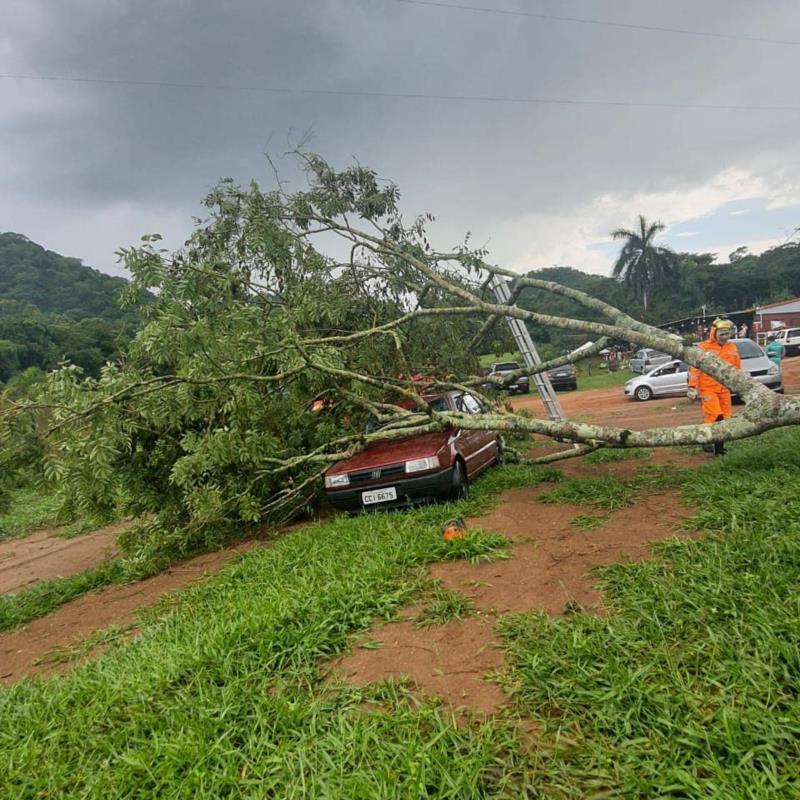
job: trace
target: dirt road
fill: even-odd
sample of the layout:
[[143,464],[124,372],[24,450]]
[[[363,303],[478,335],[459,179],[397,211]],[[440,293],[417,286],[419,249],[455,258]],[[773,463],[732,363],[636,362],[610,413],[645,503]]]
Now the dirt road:
[[[566,416],[580,421],[639,430],[654,427],[702,423],[700,405],[680,397],[659,398],[643,402],[631,400],[624,396],[622,386],[612,388],[572,392],[559,392],[558,397]],[[791,358],[783,361],[784,385],[787,394],[800,393],[800,358]],[[515,397],[510,401],[514,409],[527,409],[537,416],[545,417],[541,402],[536,393]],[[740,413],[744,406],[734,406],[734,413]]]

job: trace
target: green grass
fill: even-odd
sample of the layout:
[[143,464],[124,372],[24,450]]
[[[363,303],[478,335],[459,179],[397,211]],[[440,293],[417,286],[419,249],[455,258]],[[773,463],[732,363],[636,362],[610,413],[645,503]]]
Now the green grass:
[[620,370],[615,372],[611,372],[593,367],[591,375],[586,371],[586,367],[579,363],[576,367],[578,371],[578,391],[601,389],[615,387],[622,387],[626,381],[633,377],[632,373],[626,370]]
[[539,495],[538,500],[543,503],[568,504],[584,504],[608,510],[614,510],[632,505],[635,499],[635,493],[629,484],[611,476],[602,477],[586,477],[569,480]]
[[43,581],[13,593],[0,595],[0,631],[10,630],[24,623],[49,613],[59,606],[89,592],[126,579],[127,574],[121,560],[117,559],[67,577]]
[[579,529],[580,530],[592,530],[603,526],[608,521],[609,517],[605,515],[578,515],[572,519],[570,524]]
[[461,620],[474,614],[476,610],[474,603],[468,598],[459,592],[437,587],[423,610],[415,620],[415,627],[424,628],[442,625],[453,620]]
[[515,361],[521,365],[523,365],[524,361],[520,352],[516,351],[514,352],[505,352],[498,355],[493,353],[481,355],[479,359],[480,366],[484,369],[488,369],[493,363],[504,361]]
[[[394,685],[361,690],[325,686],[319,674],[329,658],[345,650],[355,634],[367,630],[375,618],[391,618],[418,590],[418,567],[432,561],[489,557],[508,546],[504,537],[470,531],[464,539],[446,543],[440,533],[443,519],[484,511],[501,489],[551,480],[558,474],[549,469],[510,466],[492,471],[474,485],[470,501],[394,514],[370,514],[351,519],[342,517],[289,534],[268,547],[249,552],[208,582],[183,593],[171,613],[145,624],[137,640],[113,644],[98,662],[77,666],[65,679],[24,683],[0,692],[0,797],[159,797],[182,798],[261,797],[402,798],[410,797],[475,798],[524,796],[525,771],[514,726],[500,721],[461,730],[437,703],[411,704]],[[363,713],[365,698],[376,700],[376,713]]]
[[800,465],[800,432],[776,431],[773,435],[731,447],[731,455],[695,471],[684,489],[689,499],[701,506],[694,523],[717,533],[697,541],[672,540],[656,545],[657,560],[619,564],[600,572],[612,614],[602,618],[582,613],[558,620],[539,613],[506,618],[503,625],[511,663],[505,678],[515,687],[519,710],[534,715],[545,726],[545,742],[560,738],[560,752],[549,761],[545,789],[546,796],[581,797],[605,791],[614,797],[769,798],[797,797],[800,775],[800,512],[796,499],[796,486]]
[[585,462],[597,464],[610,463],[633,459],[646,459],[650,457],[652,451],[644,448],[602,448],[588,454],[581,459]]
[[[800,465],[800,430],[784,430],[730,447],[730,455],[689,472],[672,469],[672,480],[698,508],[694,523],[710,533],[699,540],[671,540],[657,544],[652,562],[616,564],[599,572],[609,613],[599,618],[570,603],[563,618],[533,613],[503,617],[500,630],[510,659],[500,678],[510,689],[510,708],[493,719],[458,725],[436,698],[415,698],[401,682],[386,681],[360,689],[323,682],[330,661],[380,618],[389,619],[420,591],[420,567],[437,559],[494,557],[505,542],[473,531],[463,540],[444,542],[439,528],[444,519],[477,512],[501,489],[554,476],[513,466],[486,474],[468,503],[329,521],[284,537],[268,548],[252,551],[208,582],[181,594],[130,643],[118,636],[98,662],[80,665],[62,679],[24,683],[0,693],[0,797],[139,798],[454,798],[744,798],[797,798],[800,779],[800,511],[796,496]],[[530,716],[541,733],[526,743],[515,724],[518,716]],[[646,468],[626,488],[668,475]],[[592,501],[605,495],[585,486],[579,494]]]
[[45,494],[31,486],[15,490],[12,496],[11,506],[7,512],[0,515],[0,540],[21,537],[34,530],[59,524],[59,516],[60,502],[52,495]]

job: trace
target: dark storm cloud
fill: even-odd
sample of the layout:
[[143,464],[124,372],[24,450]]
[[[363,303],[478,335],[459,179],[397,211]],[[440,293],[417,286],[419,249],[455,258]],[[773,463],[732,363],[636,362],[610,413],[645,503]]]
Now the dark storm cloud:
[[[410,211],[434,210],[448,244],[468,230],[493,241],[503,258],[514,260],[528,245],[496,237],[516,219],[521,227],[582,214],[598,196],[669,192],[698,185],[732,166],[756,172],[798,163],[798,114],[532,104],[271,93],[228,89],[0,81],[3,147],[0,162],[0,228],[18,228],[34,237],[59,229],[62,241],[46,242],[108,268],[113,247],[163,223],[177,232],[196,210],[199,198],[222,175],[270,180],[262,152],[281,153],[288,138],[313,128],[312,147],[339,165],[355,157],[399,183]],[[10,31],[0,46],[0,72],[237,87],[338,90],[729,105],[792,105],[800,47],[622,30],[410,5],[389,0],[340,0],[200,2],[174,0],[27,2],[12,2]],[[536,3],[537,10],[777,38],[800,38],[800,11],[793,2],[754,5],[744,0],[713,0],[707,3],[578,2]],[[84,225],[70,226],[69,218],[109,217],[102,233],[87,242]],[[532,8],[511,0],[501,8]]]

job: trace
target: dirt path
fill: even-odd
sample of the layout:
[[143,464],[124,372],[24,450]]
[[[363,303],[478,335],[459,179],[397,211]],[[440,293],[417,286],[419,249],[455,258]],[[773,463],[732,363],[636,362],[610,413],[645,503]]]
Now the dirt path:
[[[569,417],[604,425],[623,427],[635,430],[642,430],[650,427],[683,425],[703,422],[699,404],[691,402],[682,397],[659,398],[644,402],[638,402],[625,397],[621,386],[603,389],[573,392],[559,392],[558,396],[565,414]],[[783,360],[784,387],[787,394],[800,393],[800,357]],[[527,409],[537,416],[544,416],[542,405],[536,394],[514,397],[511,401],[514,410]],[[744,406],[734,406],[734,413],[740,413]]]
[[[388,677],[410,677],[424,694],[441,696],[451,707],[491,714],[506,702],[501,689],[486,677],[504,664],[495,628],[498,618],[508,613],[538,610],[557,616],[576,606],[604,614],[603,602],[590,571],[597,566],[611,564],[626,558],[640,560],[650,557],[648,543],[676,535],[675,527],[692,513],[681,504],[676,492],[652,493],[642,497],[635,505],[610,514],[603,526],[585,532],[570,524],[576,516],[599,513],[582,505],[544,505],[535,500],[547,487],[507,491],[494,511],[486,516],[468,520],[468,525],[502,533],[513,542],[508,560],[476,564],[461,561],[433,564],[429,573],[446,587],[467,596],[478,610],[474,616],[423,631],[414,627],[414,618],[420,609],[413,607],[400,620],[372,630],[368,638],[382,642],[378,649],[358,647],[333,664],[331,676],[358,686]],[[576,464],[568,469],[575,474],[614,475],[624,477],[644,462],[632,460],[604,465]],[[652,459],[657,463],[669,463],[675,455],[657,452]],[[680,467],[703,461],[680,456]]]
[[60,538],[50,530],[42,530],[23,538],[0,543],[0,594],[11,592],[40,581],[60,577],[67,577],[99,564],[104,560],[116,555],[116,539],[120,532],[131,525],[131,521],[124,521],[69,539]]
[[36,664],[36,662],[55,651],[68,649],[96,632],[113,625],[122,626],[133,623],[142,609],[153,604],[167,593],[194,583],[218,569],[236,555],[258,545],[259,541],[251,540],[230,548],[205,554],[174,565],[166,571],[149,579],[137,583],[112,586],[98,592],[89,594],[63,605],[47,616],[33,621],[14,631],[0,634],[0,684],[9,685],[27,676],[66,671],[74,662]]

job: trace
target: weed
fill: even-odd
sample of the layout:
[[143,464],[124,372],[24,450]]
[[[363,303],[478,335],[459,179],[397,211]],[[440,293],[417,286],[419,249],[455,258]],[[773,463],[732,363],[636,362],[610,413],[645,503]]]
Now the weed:
[[10,594],[0,595],[0,631],[10,630],[24,623],[49,613],[60,605],[94,590],[124,579],[125,572],[120,561],[116,560],[102,564],[71,576],[44,581]]
[[612,463],[632,459],[645,459],[650,457],[652,451],[644,448],[601,448],[582,457],[584,462],[597,464]]
[[476,610],[474,603],[468,598],[459,592],[438,587],[424,609],[415,621],[415,628],[426,628],[445,624],[452,620],[460,620],[474,614]]
[[571,525],[581,530],[592,530],[601,527],[608,521],[609,517],[606,515],[578,515],[571,520]]
[[609,510],[614,510],[632,505],[635,498],[634,492],[628,485],[613,477],[586,477],[573,479],[545,492],[538,497],[539,501],[545,503],[568,504],[585,504]]
[[77,660],[92,651],[95,647],[112,644],[139,626],[136,622],[123,625],[115,625],[101,630],[72,646],[54,649],[35,661],[36,665],[45,664],[66,663]]

